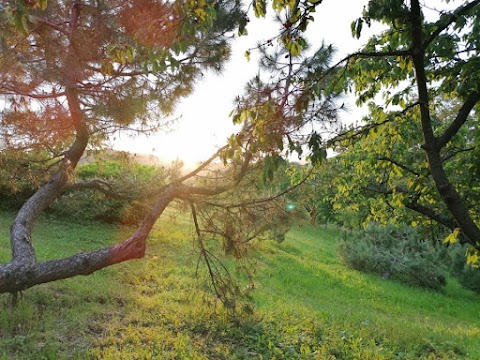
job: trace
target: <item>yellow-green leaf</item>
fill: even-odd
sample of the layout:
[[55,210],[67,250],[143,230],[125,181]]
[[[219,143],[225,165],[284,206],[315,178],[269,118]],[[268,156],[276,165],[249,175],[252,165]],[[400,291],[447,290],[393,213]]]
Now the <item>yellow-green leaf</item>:
[[41,10],[43,11],[46,10],[48,3],[48,1],[46,0],[40,0],[39,2]]
[[480,254],[478,250],[474,248],[468,248],[466,254],[466,259],[467,265],[469,265],[476,268],[480,267],[480,258],[479,254]]
[[105,62],[102,63],[101,68],[102,73],[104,73],[106,75],[111,75],[113,73],[114,69],[113,64],[105,61]]
[[459,228],[455,228],[453,232],[448,236],[447,237],[444,241],[445,244],[453,244],[457,242],[458,237],[460,233],[460,229]]
[[206,13],[204,9],[202,8],[197,8],[196,10],[195,8],[195,13],[201,20],[205,20],[206,16]]

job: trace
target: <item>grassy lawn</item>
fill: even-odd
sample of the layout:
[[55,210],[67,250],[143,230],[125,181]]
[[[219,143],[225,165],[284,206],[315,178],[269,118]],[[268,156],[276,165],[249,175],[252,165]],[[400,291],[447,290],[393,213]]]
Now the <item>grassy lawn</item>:
[[[452,279],[442,293],[410,287],[347,269],[337,255],[338,229],[303,226],[292,229],[283,243],[268,241],[258,243],[244,266],[249,267],[254,277],[253,313],[241,310],[235,315],[230,314],[205,291],[205,281],[194,277],[198,257],[192,239],[192,231],[187,218],[170,213],[163,217],[151,237],[145,259],[115,266],[86,277],[80,277],[35,287],[25,292],[16,308],[10,305],[9,295],[0,295],[0,359],[359,359],[480,359],[480,296],[464,290]],[[96,224],[74,224],[51,219],[42,219],[34,234],[39,259],[70,255],[78,251],[94,249],[127,237],[132,229]],[[5,262],[9,257],[8,230],[13,214],[0,214],[0,259]],[[234,262],[229,259],[229,265],[234,273]]]

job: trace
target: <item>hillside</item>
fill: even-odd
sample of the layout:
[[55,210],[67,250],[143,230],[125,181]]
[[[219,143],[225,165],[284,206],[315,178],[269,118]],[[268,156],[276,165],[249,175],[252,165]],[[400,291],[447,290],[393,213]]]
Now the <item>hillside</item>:
[[[240,302],[235,315],[229,314],[205,290],[204,269],[200,268],[198,280],[194,276],[198,258],[192,245],[192,232],[187,217],[170,211],[161,221],[151,238],[146,259],[116,266],[92,275],[40,286],[25,292],[16,308],[12,308],[6,295],[1,296],[0,333],[0,358],[7,359],[346,359],[480,359],[480,297],[462,289],[452,280],[443,293],[413,288],[347,269],[338,258],[336,250],[339,230],[334,228],[317,228],[306,225],[292,229],[283,243],[268,241],[258,243],[249,258],[239,264],[253,271],[253,302]],[[78,224],[51,219],[43,219],[34,234],[38,247],[38,258],[43,259],[98,247],[129,233],[130,229],[98,224]],[[9,257],[8,230],[13,215],[2,213],[0,217],[0,257],[3,261]],[[229,260],[229,267],[235,275],[234,261]],[[251,284],[245,280],[242,286]]]

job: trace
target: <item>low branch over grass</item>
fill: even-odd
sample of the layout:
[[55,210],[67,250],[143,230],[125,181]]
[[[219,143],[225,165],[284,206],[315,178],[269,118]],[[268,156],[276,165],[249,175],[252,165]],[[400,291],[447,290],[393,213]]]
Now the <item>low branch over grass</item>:
[[[168,185],[164,186],[157,191],[157,200],[140,224],[136,231],[127,239],[116,245],[85,253],[80,253],[67,258],[53,260],[42,262],[35,262],[33,247],[30,237],[28,243],[32,251],[27,253],[28,260],[23,249],[17,250],[17,255],[12,262],[0,266],[0,293],[21,291],[36,285],[80,275],[87,275],[104,268],[121,262],[144,257],[146,248],[146,242],[149,234],[156,222],[171,202],[176,199],[184,199],[191,195],[209,196],[216,195],[231,189],[234,184],[244,174],[238,174],[233,183],[222,186],[195,186],[182,184],[183,182],[192,178],[209,165],[217,156],[218,156],[218,152],[193,171]],[[105,192],[105,183],[94,182],[86,188],[96,189]],[[22,234],[17,234],[19,225],[18,219],[11,238],[17,239]],[[45,192],[45,186],[48,190],[49,183],[39,190],[41,194]],[[30,223],[29,228],[34,226]]]

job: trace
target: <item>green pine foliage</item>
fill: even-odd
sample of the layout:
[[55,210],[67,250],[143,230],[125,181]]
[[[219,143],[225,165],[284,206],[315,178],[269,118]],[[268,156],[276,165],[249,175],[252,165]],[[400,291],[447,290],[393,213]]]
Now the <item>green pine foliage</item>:
[[396,226],[392,225],[382,226],[371,224],[363,231],[346,234],[341,247],[341,252],[346,264],[357,270],[377,274],[385,278],[392,278],[408,284],[439,290],[446,285],[445,268],[439,260],[439,252],[435,249],[430,240],[426,241],[422,239],[422,234],[418,229],[407,226]]
[[465,264],[465,257],[468,246],[458,244],[454,244],[455,248],[452,255],[452,275],[456,277],[462,286],[475,292],[480,294],[480,268]]
[[[88,189],[81,189],[73,191],[67,191],[46,210],[48,214],[60,215],[84,221],[102,221],[108,223],[136,224],[140,221],[149,209],[148,197],[143,196],[153,189],[161,187],[167,176],[167,172],[163,167],[138,163],[129,155],[120,152],[112,154],[100,151],[95,154],[95,161],[79,163],[71,183],[75,184],[94,180],[101,180],[108,184],[108,189],[118,194],[119,197],[108,196],[96,190]],[[49,172],[42,167],[46,164],[55,164],[55,159],[51,159],[47,154],[24,154],[12,151],[1,151],[0,156],[0,209],[8,211],[18,210],[48,176]]]
[[[139,164],[129,158],[121,159],[103,160],[98,162],[81,164],[77,167],[76,176],[76,182],[84,182],[95,179],[100,179],[107,182],[113,191],[119,194],[118,198],[106,195],[96,190],[84,189],[67,193],[52,204],[49,212],[58,215],[88,221],[100,221],[108,223],[118,223],[130,225],[136,224],[142,219],[149,209],[151,204],[148,198],[142,197],[155,186],[159,187],[164,183],[166,176],[164,168],[156,166]],[[133,200],[130,198],[138,198]]]
[[43,167],[52,165],[55,161],[50,158],[46,152],[28,152],[10,151],[6,149],[0,149],[0,209],[5,210],[18,210],[29,197],[31,196],[41,183],[45,181],[50,172]]

